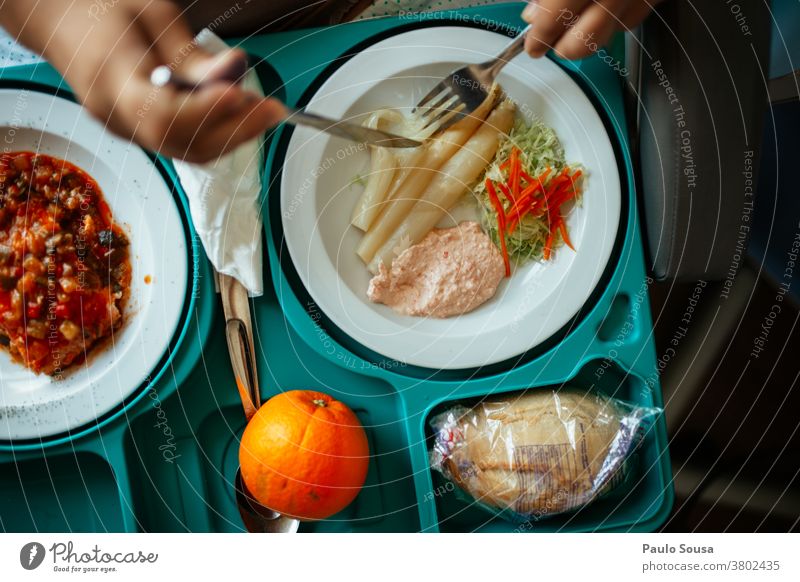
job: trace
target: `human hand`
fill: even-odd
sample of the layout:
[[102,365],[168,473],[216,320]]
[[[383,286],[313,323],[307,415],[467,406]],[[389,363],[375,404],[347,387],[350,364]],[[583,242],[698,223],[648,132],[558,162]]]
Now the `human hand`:
[[[95,0],[38,0],[6,0],[0,15],[0,23],[24,44],[43,55],[65,78],[86,108],[113,132],[167,156],[198,162],[208,161],[261,134],[284,118],[286,110],[278,100],[263,98],[229,81],[218,80],[245,55],[238,49],[212,56],[197,46],[180,10],[170,0],[106,0],[102,5]],[[151,71],[159,65],[167,65],[183,78],[194,82],[205,81],[202,87],[192,91],[180,91],[171,86],[153,87],[149,78]]]
[[613,33],[619,30],[628,30],[643,21],[661,0],[530,0],[522,15],[523,19],[532,25],[526,37],[525,49],[531,56],[538,57],[542,56],[551,48],[561,57],[569,59],[578,59],[590,55],[609,40]]

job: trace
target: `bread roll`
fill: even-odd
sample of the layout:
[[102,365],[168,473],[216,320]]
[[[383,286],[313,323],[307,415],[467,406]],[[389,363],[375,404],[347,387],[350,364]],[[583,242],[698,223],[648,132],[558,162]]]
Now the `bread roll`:
[[601,396],[570,390],[555,391],[533,391],[484,402],[471,409],[455,409],[433,420],[438,432],[432,462],[476,500],[499,510],[511,510],[518,515],[539,517],[571,510],[587,503],[600,493],[612,486],[632,445],[640,417],[628,415],[618,402]]

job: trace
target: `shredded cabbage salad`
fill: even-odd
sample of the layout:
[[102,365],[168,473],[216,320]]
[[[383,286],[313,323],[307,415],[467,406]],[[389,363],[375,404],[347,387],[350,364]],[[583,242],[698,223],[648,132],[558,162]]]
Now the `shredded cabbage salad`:
[[[499,248],[501,244],[497,210],[487,189],[487,179],[495,183],[505,183],[509,177],[508,162],[514,148],[518,148],[521,166],[524,172],[533,177],[541,176],[550,167],[549,178],[556,176],[565,169],[569,171],[562,146],[553,129],[537,120],[529,125],[518,118],[509,136],[503,138],[496,154],[481,180],[473,189],[481,210],[483,227]],[[518,264],[533,260],[548,259],[550,254],[550,247],[546,248],[549,236],[551,248],[561,247],[565,242],[566,229],[552,233],[548,214],[536,215],[530,213],[522,216],[513,232],[506,233],[504,243],[508,255]],[[512,210],[512,203],[498,191],[497,193],[505,212]],[[575,201],[580,203],[580,190],[576,188]]]

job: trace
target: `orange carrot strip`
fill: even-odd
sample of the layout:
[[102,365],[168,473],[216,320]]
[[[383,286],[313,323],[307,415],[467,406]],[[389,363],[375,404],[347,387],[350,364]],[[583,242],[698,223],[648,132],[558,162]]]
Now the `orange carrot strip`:
[[546,261],[550,259],[552,246],[554,235],[554,231],[551,230],[546,240],[543,252],[543,257]]
[[575,249],[569,237],[565,222],[561,216],[559,223],[559,229],[563,240],[566,245],[575,252]]
[[491,181],[487,178],[485,183],[490,200],[494,206],[497,214],[498,228],[498,236],[500,243],[505,269],[505,276],[509,277],[511,273],[510,269],[510,265],[505,238],[505,227],[506,217],[503,206],[498,197],[495,189]]
[[512,203],[512,206],[516,201],[506,185],[501,182],[499,182],[495,185],[497,185],[503,193],[507,200]]
[[535,211],[542,202],[546,201],[545,196],[533,201],[533,197],[539,190],[543,195],[545,190],[544,181],[550,173],[552,169],[549,167],[541,173],[534,183],[527,186],[520,194],[517,200],[507,214],[511,217],[507,229],[508,234],[513,233],[522,217],[529,212]]

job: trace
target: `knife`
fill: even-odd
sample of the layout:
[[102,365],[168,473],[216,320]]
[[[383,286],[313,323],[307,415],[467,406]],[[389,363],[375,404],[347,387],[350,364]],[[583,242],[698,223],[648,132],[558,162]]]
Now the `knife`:
[[[422,146],[421,142],[380,130],[363,127],[354,123],[329,118],[302,110],[289,109],[284,121],[289,124],[309,126],[332,135],[368,145],[391,148],[412,148]],[[235,83],[239,82],[247,71],[236,68],[223,76],[198,82],[193,82],[182,77],[168,66],[162,65],[153,69],[150,76],[151,84],[157,87],[171,86],[178,90],[185,91],[193,91],[220,80]]]

